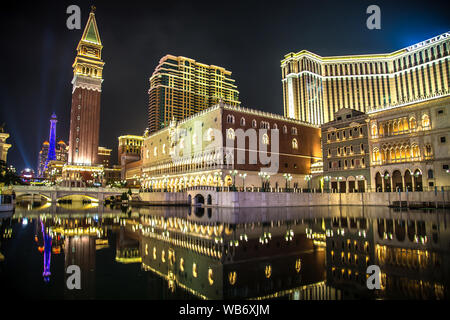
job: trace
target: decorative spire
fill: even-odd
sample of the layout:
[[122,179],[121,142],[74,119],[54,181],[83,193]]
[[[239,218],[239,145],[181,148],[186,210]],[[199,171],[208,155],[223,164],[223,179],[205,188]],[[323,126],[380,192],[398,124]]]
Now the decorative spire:
[[91,13],[95,13],[96,8],[93,4],[91,7]]

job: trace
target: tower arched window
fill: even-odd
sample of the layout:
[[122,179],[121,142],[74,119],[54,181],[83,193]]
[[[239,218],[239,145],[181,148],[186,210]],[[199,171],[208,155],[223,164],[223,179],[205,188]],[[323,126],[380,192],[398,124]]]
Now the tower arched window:
[[296,138],[295,138],[293,139],[292,140],[292,148],[294,149],[298,149],[298,142]]

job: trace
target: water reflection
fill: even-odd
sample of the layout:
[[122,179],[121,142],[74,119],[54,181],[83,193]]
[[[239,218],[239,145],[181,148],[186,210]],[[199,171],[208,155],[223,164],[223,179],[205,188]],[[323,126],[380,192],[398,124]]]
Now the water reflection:
[[[238,210],[208,208],[204,210],[175,207],[121,208],[81,205],[52,206],[33,208],[17,208],[13,215],[3,214],[0,219],[1,242],[0,251],[4,257],[0,265],[0,277],[21,295],[37,294],[41,297],[87,298],[204,299],[420,299],[449,299],[448,289],[450,281],[448,211],[396,211],[386,208],[368,207],[263,208]],[[82,277],[82,290],[68,290],[65,285],[68,276],[64,271],[73,264],[80,266]],[[380,265],[382,290],[368,290],[366,284],[366,268],[373,264]],[[30,264],[30,269],[19,275],[15,270],[23,268],[24,261]],[[30,284],[23,284],[20,276],[31,280]],[[35,270],[40,272],[38,284]]]

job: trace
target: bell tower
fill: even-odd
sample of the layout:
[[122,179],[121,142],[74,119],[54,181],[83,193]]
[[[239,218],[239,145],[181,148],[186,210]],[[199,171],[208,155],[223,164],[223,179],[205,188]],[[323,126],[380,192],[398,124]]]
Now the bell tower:
[[99,136],[100,114],[100,104],[101,88],[103,80],[102,75],[104,63],[101,58],[102,46],[95,17],[95,7],[92,7],[86,26],[77,47],[77,54],[73,66],[74,76],[72,82],[72,96],[68,162],[70,165],[93,166],[99,164],[98,156]]

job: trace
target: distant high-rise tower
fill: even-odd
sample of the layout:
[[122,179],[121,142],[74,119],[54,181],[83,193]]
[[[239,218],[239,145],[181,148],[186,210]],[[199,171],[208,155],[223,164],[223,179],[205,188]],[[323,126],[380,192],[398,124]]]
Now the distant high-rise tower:
[[50,120],[50,126],[49,141],[49,145],[47,157],[45,164],[45,170],[48,166],[48,162],[54,160],[56,160],[56,130],[57,118],[55,113],[53,113]]
[[165,55],[160,61],[153,74],[150,78],[149,101],[149,113],[148,124],[150,132],[154,132],[168,125],[172,119],[181,120],[216,104],[221,100],[225,103],[232,106],[239,106],[239,93],[235,84],[235,80],[231,79],[231,72],[222,67],[200,63],[190,58]]
[[101,86],[103,81],[102,74],[104,63],[101,58],[102,45],[97,26],[93,6],[81,39],[77,47],[77,55],[73,64],[74,75],[73,82],[69,145],[69,153],[68,160],[69,164],[82,165],[94,165],[98,164],[99,127],[100,121],[100,104]]

